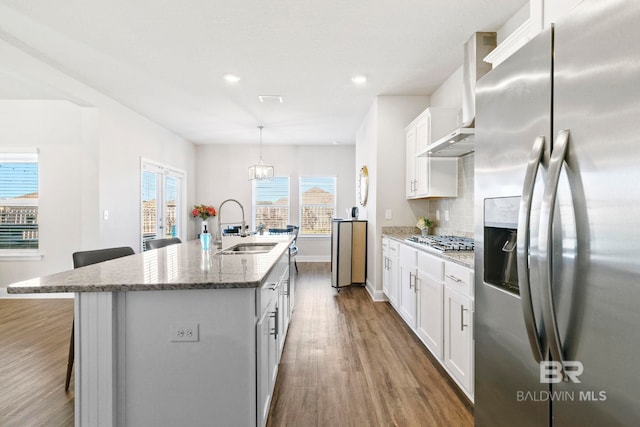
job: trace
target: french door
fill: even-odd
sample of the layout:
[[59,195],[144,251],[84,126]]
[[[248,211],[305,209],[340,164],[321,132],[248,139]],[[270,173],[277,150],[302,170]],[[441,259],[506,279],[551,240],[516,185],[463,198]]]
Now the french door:
[[183,205],[183,198],[184,172],[171,167],[147,160],[142,159],[141,164],[141,251],[145,250],[145,244],[147,240],[176,237],[181,238],[182,233],[185,209]]

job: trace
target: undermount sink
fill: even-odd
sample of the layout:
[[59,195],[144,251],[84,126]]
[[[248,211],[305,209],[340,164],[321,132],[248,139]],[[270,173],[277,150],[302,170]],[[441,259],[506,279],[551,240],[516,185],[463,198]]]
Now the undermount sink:
[[266,253],[273,249],[278,243],[242,243],[223,250],[218,253],[221,254],[230,255],[239,254],[261,254]]

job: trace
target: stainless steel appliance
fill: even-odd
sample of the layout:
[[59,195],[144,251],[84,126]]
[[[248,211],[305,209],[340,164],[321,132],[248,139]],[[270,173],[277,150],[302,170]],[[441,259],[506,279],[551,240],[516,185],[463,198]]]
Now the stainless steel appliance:
[[419,244],[429,250],[440,253],[457,252],[472,252],[474,249],[474,243],[473,239],[456,236],[423,236],[415,235],[407,238],[406,241]]
[[478,82],[477,97],[475,173],[475,382],[475,418],[477,426],[640,426],[640,309],[640,166],[640,32],[640,8],[633,0],[584,1],[563,21],[542,33]]
[[331,285],[339,290],[340,288],[354,284],[366,285],[367,261],[367,230],[368,222],[365,220],[346,220],[334,218],[332,222],[331,247]]

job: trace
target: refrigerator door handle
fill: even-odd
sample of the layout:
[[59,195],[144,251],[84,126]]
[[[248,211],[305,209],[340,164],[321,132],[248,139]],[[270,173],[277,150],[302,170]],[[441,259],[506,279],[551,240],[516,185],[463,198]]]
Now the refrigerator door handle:
[[554,146],[549,165],[547,181],[543,197],[541,208],[539,238],[539,248],[541,256],[540,267],[540,274],[542,285],[543,315],[546,333],[552,357],[555,361],[563,363],[564,358],[555,310],[553,295],[552,278],[553,232],[553,226],[554,212],[560,176],[565,159],[569,140],[569,130],[561,130],[558,134]]
[[542,352],[542,346],[537,327],[531,294],[531,286],[529,276],[529,257],[531,213],[533,194],[536,181],[537,172],[543,159],[545,139],[542,135],[535,138],[525,174],[519,212],[517,236],[517,267],[524,321],[533,357],[538,363],[544,359]]

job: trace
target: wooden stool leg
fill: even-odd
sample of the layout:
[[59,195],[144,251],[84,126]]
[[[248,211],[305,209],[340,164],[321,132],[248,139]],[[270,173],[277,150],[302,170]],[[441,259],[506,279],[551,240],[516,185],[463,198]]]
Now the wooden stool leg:
[[65,391],[68,391],[70,382],[71,376],[74,360],[74,321],[72,324],[72,329],[71,333],[69,350],[67,370],[66,377],[65,387]]

